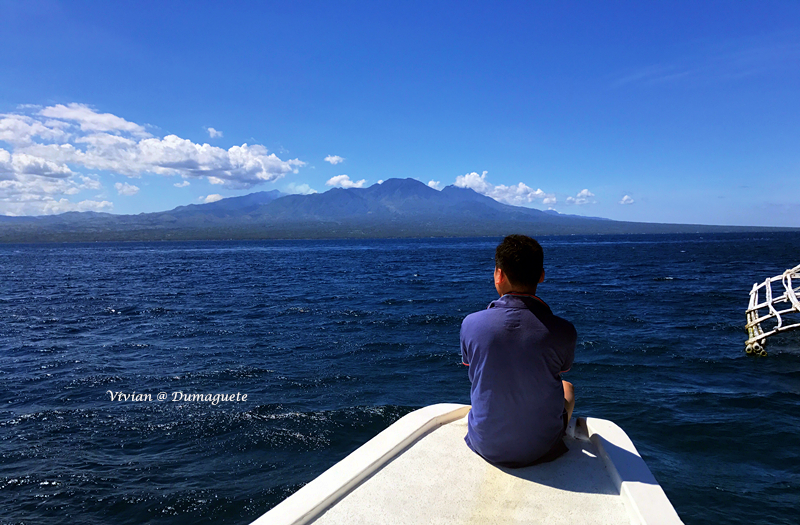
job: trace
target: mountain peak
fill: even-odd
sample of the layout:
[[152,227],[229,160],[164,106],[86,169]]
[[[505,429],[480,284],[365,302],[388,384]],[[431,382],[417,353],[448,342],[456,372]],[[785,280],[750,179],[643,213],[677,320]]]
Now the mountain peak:
[[386,180],[382,183],[371,186],[371,187],[378,186],[386,188],[411,188],[426,187],[428,186],[416,179],[410,178],[391,178]]
[[407,178],[405,179],[393,178],[387,180],[380,184],[375,184],[367,188],[367,193],[380,198],[390,196],[394,198],[399,197],[409,197],[413,196],[425,198],[430,198],[438,192],[429,187],[425,184],[415,179]]

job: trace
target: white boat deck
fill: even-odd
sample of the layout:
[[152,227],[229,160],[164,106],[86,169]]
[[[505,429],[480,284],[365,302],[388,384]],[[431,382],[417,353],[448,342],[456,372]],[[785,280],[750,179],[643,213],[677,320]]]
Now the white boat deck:
[[257,520],[254,525],[298,525],[312,522],[317,525],[398,524],[527,524],[531,523],[608,524],[648,523],[679,524],[680,520],[663,492],[623,431],[607,420],[581,419],[571,430],[575,437],[565,438],[570,452],[553,462],[520,469],[501,468],[490,464],[469,449],[464,442],[468,405],[432,405],[407,415]]

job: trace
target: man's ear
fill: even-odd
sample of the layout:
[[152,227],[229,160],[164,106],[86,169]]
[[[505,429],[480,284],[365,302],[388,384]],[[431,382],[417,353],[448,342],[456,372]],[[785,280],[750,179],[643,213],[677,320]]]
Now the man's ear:
[[544,281],[545,277],[545,272],[543,268],[541,274],[541,275],[539,279],[538,283],[542,283]]

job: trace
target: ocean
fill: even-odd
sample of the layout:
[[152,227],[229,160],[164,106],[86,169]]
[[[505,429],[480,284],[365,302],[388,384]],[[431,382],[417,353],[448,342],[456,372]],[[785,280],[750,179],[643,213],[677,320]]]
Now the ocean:
[[[492,282],[493,254],[499,238],[462,239],[125,243],[0,245],[0,523],[97,524],[249,523],[406,413],[423,406],[443,402],[469,403],[469,381],[459,353],[460,320],[497,298]],[[800,263],[800,233],[771,233],[542,237],[547,278],[538,291],[555,313],[574,322],[579,334],[575,365],[565,377],[576,385],[576,415],[612,419],[628,433],[685,523],[797,524],[800,506],[800,330],[773,337],[765,359],[744,355],[744,315],[751,286]]]

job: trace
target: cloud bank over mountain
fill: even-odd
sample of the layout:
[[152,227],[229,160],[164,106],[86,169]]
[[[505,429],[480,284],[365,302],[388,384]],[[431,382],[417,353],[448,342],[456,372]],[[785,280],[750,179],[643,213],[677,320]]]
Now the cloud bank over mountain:
[[522,205],[540,201],[542,205],[553,205],[557,203],[556,195],[552,193],[547,193],[540,189],[535,190],[520,181],[517,185],[493,185],[486,180],[488,172],[484,171],[480,176],[476,171],[465,175],[458,176],[455,182],[455,186],[462,188],[469,188],[479,193],[490,197],[500,202],[513,205]]
[[[154,126],[133,122],[114,114],[101,112],[86,104],[70,103],[47,106],[20,106],[17,111],[0,115],[0,215],[34,215],[60,213],[66,211],[113,211],[114,205],[110,198],[137,197],[118,201],[124,209],[131,202],[152,198],[156,189],[148,184],[132,184],[118,179],[139,179],[146,176],[181,177],[168,188],[187,188],[197,181],[203,202],[209,196],[223,198],[232,192],[279,180],[290,174],[297,174],[306,163],[298,158],[284,160],[261,145],[245,143],[224,148],[183,138],[175,134],[159,134]],[[489,183],[487,171],[469,173],[455,177],[455,187],[474,190],[501,203],[519,206],[583,205],[596,203],[593,193],[586,188],[575,195],[556,197],[556,193],[533,188],[523,182],[507,185]],[[331,176],[326,173],[325,186],[347,189],[365,188],[369,179],[342,174]],[[311,194],[317,192],[309,183],[293,180],[283,188],[290,194]],[[329,168],[343,163],[347,159],[338,155],[327,155],[324,159]],[[210,139],[222,139],[223,132],[213,127],[203,127]],[[427,184],[431,189],[442,190],[446,183],[432,178]],[[628,205],[632,199],[626,196],[623,203]],[[219,186],[220,190],[209,188],[208,184]],[[93,196],[81,194],[93,190]]]
[[[186,205],[167,211],[129,215],[105,214],[67,214],[45,217],[0,217],[0,242],[59,242],[227,239],[275,239],[502,236],[514,232],[536,235],[655,233],[693,233],[709,231],[746,231],[737,227],[623,222],[594,217],[585,217],[504,204],[471,189],[451,185],[437,190],[416,179],[393,179],[364,188],[334,188],[322,193],[288,195],[275,190],[228,198],[216,193],[200,196],[196,204]],[[89,211],[102,211],[102,207],[78,203]],[[49,205],[58,211],[61,203],[57,201]]]
[[362,188],[366,185],[366,180],[362,179],[358,181],[352,181],[348,175],[343,174],[330,178],[325,184],[328,186],[339,187],[347,189],[348,188]]

